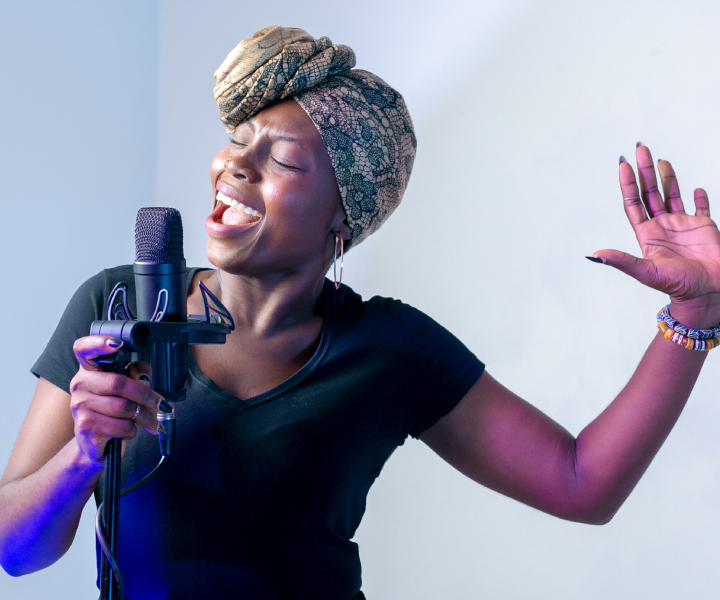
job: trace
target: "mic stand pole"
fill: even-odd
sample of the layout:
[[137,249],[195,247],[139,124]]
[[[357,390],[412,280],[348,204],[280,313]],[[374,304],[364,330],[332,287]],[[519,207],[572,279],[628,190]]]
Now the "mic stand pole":
[[[102,516],[106,539],[113,555],[117,558],[118,542],[119,508],[121,469],[121,460],[122,440],[118,438],[111,438],[105,447],[105,462],[103,492],[103,512]],[[119,598],[117,584],[105,554],[101,552],[100,597],[104,600],[124,600]]]

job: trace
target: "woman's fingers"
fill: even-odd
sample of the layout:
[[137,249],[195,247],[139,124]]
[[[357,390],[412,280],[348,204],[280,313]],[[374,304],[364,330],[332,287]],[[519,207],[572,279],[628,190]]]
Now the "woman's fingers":
[[158,404],[164,399],[161,395],[154,391],[146,384],[140,381],[136,381],[126,376],[116,373],[89,371],[80,376],[76,375],[71,382],[70,389],[72,395],[81,389],[97,397],[116,397],[134,402],[154,411],[158,410]]
[[645,207],[640,199],[640,195],[634,172],[632,168],[622,156],[619,167],[619,179],[625,212],[632,227],[635,228],[648,219]]
[[83,369],[94,371],[99,371],[100,367],[94,362],[94,359],[115,353],[122,345],[122,341],[116,339],[108,336],[96,335],[91,336],[87,336],[77,339],[73,345],[73,350],[80,365]]
[[678,182],[673,167],[669,161],[662,160],[658,160],[658,169],[661,179],[663,191],[663,195],[665,199],[665,208],[668,212],[675,213],[681,213],[685,214],[684,206],[681,197]]
[[696,209],[695,214],[696,216],[700,216],[711,217],[710,212],[709,201],[707,193],[703,188],[697,188],[694,193],[694,201]]
[[650,217],[655,217],[663,213],[667,212],[663,200],[662,196],[658,188],[655,170],[651,153],[648,148],[638,143],[636,151],[636,158],[638,169],[640,195]]
[[108,438],[132,439],[137,434],[137,429],[134,422],[128,419],[112,417],[106,414],[87,410],[76,416],[75,421],[75,435],[91,446],[104,446]]
[[[149,388],[151,383],[152,371],[151,365],[144,361],[137,361],[128,364],[126,368],[129,377],[136,381]],[[153,434],[157,434],[157,409],[151,410],[139,404],[140,409],[133,419],[138,426]]]
[[627,253],[615,250],[608,249],[599,251],[594,253],[593,257],[602,259],[607,264],[634,278],[645,285],[656,289],[657,283],[657,273],[654,264],[651,260],[636,257]]
[[149,385],[152,377],[152,369],[150,364],[145,361],[135,361],[127,364],[126,369],[128,376],[137,381],[145,383]]

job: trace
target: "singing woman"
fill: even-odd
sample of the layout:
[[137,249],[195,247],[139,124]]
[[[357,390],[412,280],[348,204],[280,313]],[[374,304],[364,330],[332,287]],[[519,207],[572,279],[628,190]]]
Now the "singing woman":
[[[230,310],[237,328],[222,346],[193,346],[186,400],[177,404],[178,430],[173,457],[153,481],[121,500],[119,560],[128,600],[206,598],[350,600],[362,598],[359,549],[352,539],[364,513],[367,493],[391,453],[410,436],[420,439],[451,465],[480,484],[562,519],[594,524],[607,523],[630,494],[679,417],[708,352],[720,342],[720,234],[710,215],[706,192],[694,191],[694,215],[686,213],[671,163],[660,161],[656,170],[648,147],[637,146],[638,181],[631,165],[621,158],[619,173],[622,204],[640,245],[641,259],[616,250],[597,250],[590,260],[610,266],[669,296],[669,306],[658,313],[658,332],[623,391],[576,437],[495,380],[463,344],[428,316],[398,300],[377,297],[365,300],[340,282],[343,254],[377,230],[399,204],[412,169],[417,140],[402,97],[374,74],[355,69],[353,50],[297,29],[269,27],[240,43],[216,72],[215,97],[230,140],[212,162],[207,255],[215,269],[191,269],[188,274],[188,313],[201,311],[200,281]],[[110,292],[119,280],[132,285],[132,266],[103,270],[79,288],[33,371],[39,378],[37,391],[0,484],[0,564],[12,575],[31,573],[56,562],[71,545],[83,507],[94,492],[98,501],[105,445],[110,438],[124,439],[123,476],[128,484],[144,476],[158,461],[156,412],[162,398],[144,382],[148,364],[130,364],[130,376],[99,371],[94,359],[117,350],[117,339],[87,335],[91,321],[101,317]],[[548,337],[555,343],[583,346],[592,340],[548,322]],[[324,277],[335,260],[336,282]],[[432,245],[433,231],[421,232]]]

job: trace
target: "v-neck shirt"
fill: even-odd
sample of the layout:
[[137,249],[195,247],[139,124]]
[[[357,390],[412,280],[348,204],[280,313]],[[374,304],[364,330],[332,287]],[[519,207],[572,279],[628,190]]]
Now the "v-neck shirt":
[[[154,480],[120,500],[119,560],[128,600],[180,600],[203,597],[235,597],[251,600],[309,599],[346,600],[355,597],[361,587],[361,568],[357,544],[351,541],[364,513],[367,494],[389,456],[409,436],[417,437],[453,409],[482,374],[484,366],[459,340],[425,314],[395,299],[375,297],[366,301],[344,284],[336,291],[331,281],[325,280],[322,333],[315,353],[301,369],[273,389],[243,401],[218,386],[191,359],[186,399],[176,404],[177,432],[173,454]],[[66,391],[79,366],[72,351],[73,340],[88,334],[91,321],[103,318],[108,296],[117,281],[127,282],[130,307],[135,313],[132,265],[103,271],[83,284],[73,296],[52,338],[31,371]],[[153,468],[159,459],[157,438],[142,430],[127,444],[122,463],[123,486],[138,480]],[[101,502],[101,484],[94,493]],[[195,270],[188,270],[188,286]]]

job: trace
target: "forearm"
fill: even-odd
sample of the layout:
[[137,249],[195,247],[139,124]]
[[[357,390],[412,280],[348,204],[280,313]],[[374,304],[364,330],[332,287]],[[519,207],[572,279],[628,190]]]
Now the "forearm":
[[101,472],[101,466],[93,463],[82,456],[74,438],[37,472],[26,477],[6,482],[0,489],[0,563],[10,575],[16,576],[33,572],[48,566],[56,561],[66,552],[73,540],[83,508],[92,494]]
[[629,382],[612,403],[580,433],[575,444],[575,470],[578,492],[591,513],[592,522],[605,522],[612,517],[632,491],[672,429],[684,407],[707,356],[706,352],[689,351],[665,339],[659,333],[649,347]]

